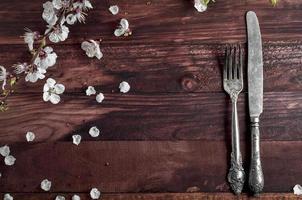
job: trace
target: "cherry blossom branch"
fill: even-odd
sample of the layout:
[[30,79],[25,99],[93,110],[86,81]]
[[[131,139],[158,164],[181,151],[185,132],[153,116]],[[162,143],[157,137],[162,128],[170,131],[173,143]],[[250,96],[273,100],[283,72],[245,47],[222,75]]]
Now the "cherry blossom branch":
[[[77,22],[84,23],[86,14],[88,10],[93,8],[89,0],[52,0],[43,4],[44,11],[43,12],[42,17],[48,24],[46,29],[43,35],[36,31],[32,31],[26,28],[26,32],[24,35],[24,42],[28,45],[29,51],[32,55],[30,62],[18,63],[12,66],[13,70],[9,71],[4,67],[0,65],[0,81],[2,81],[2,94],[0,98],[0,111],[5,111],[8,109],[7,100],[9,96],[13,93],[18,82],[22,77],[25,77],[25,81],[35,83],[40,79],[44,79],[48,68],[53,66],[56,63],[57,55],[51,47],[47,46],[47,38],[50,42],[57,43],[68,39],[69,29],[65,24],[72,25]],[[50,90],[48,97],[55,95],[55,90]],[[49,99],[53,103],[57,103],[56,100]]]

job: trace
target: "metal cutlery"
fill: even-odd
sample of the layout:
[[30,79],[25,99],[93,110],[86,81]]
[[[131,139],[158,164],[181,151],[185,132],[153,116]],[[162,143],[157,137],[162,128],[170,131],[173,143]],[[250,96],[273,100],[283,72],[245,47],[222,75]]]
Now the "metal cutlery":
[[237,109],[237,101],[239,93],[242,91],[243,85],[243,76],[242,69],[243,65],[242,56],[243,53],[239,45],[234,46],[229,46],[226,48],[225,63],[223,73],[223,85],[224,89],[229,95],[231,99],[232,103],[232,143],[231,162],[231,166],[229,170],[228,176],[228,180],[231,187],[235,194],[240,194],[242,190],[244,183],[245,179],[245,175],[244,170],[242,166],[242,161],[240,149],[240,142],[239,127]]
[[251,191],[257,195],[261,192],[264,186],[264,180],[261,163],[260,156],[260,133],[259,126],[260,118],[259,120],[260,115],[263,111],[263,65],[262,44],[259,23],[255,12],[249,11],[246,16],[248,37],[248,91],[249,111],[250,117],[251,139],[251,159],[249,175],[249,186]]

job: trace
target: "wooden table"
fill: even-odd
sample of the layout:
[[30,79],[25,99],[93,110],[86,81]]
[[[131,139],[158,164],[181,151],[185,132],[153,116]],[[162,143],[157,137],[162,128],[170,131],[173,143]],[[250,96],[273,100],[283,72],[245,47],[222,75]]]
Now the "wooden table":
[[[191,200],[212,199],[249,199],[249,194],[236,197],[231,194],[226,179],[230,153],[230,127],[231,109],[228,98],[222,89],[221,74],[225,46],[229,43],[240,43],[246,47],[245,12],[253,9],[258,15],[262,31],[264,44],[264,111],[261,124],[262,154],[265,182],[263,199],[299,199],[291,193],[293,186],[302,182],[302,11],[302,2],[298,0],[281,0],[277,7],[271,7],[267,0],[237,0],[217,1],[204,13],[197,13],[190,0],[138,0],[100,1],[94,0],[95,9],[90,12],[86,24],[77,24],[71,28],[70,38],[61,45],[52,44],[59,57],[56,65],[47,74],[66,86],[66,90],[59,105],[42,102],[42,90],[45,80],[32,84],[21,81],[15,94],[9,99],[10,109],[0,115],[0,144],[10,144],[13,155],[18,159],[13,167],[1,166],[0,193],[11,192],[16,199],[36,200],[41,199],[53,199],[58,194],[69,196],[75,193],[80,194],[83,199],[89,199],[88,193],[93,186],[99,188],[103,194],[103,199],[113,200],[138,199]],[[41,18],[43,0],[0,0],[0,64],[6,66],[25,61],[30,57],[20,37],[25,27],[43,32],[45,25]],[[245,88],[239,99],[239,118],[245,169],[248,168],[250,148],[249,141],[246,83]],[[101,47],[105,57],[101,61],[87,58],[79,46],[84,39],[103,40]],[[113,34],[116,25],[122,16],[129,20],[133,35],[125,38],[116,38]],[[87,85],[92,85],[105,94],[105,101],[99,105],[93,97],[84,96]],[[49,194],[40,190],[40,182],[45,178],[51,179],[53,186]],[[125,95],[118,92],[118,84],[124,80],[130,83],[131,91]],[[101,136],[96,139],[89,137],[88,129],[95,125],[101,128]],[[28,130],[37,134],[36,143],[25,143],[25,134]],[[72,134],[81,134],[84,141],[77,147],[71,143]],[[118,4],[121,10],[119,15],[114,16],[109,13],[108,6]]]

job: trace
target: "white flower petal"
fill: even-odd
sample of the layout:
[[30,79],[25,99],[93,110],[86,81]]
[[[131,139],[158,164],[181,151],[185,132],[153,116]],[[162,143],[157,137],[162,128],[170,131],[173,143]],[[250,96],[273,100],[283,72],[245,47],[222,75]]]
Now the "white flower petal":
[[122,20],[121,18],[120,24],[122,28],[122,29],[127,30],[129,29],[129,23],[127,19],[123,18]]
[[99,190],[96,188],[92,188],[90,192],[90,197],[93,199],[99,199],[101,194]]
[[5,193],[7,194],[4,194],[4,196],[3,200],[13,200],[13,198],[9,193]]
[[72,25],[77,21],[77,19],[76,15],[72,14],[68,14],[70,15],[67,15],[66,20],[67,24]]
[[56,196],[55,200],[65,200],[65,197],[60,195]]
[[11,166],[15,164],[16,158],[14,156],[10,155],[9,155],[5,157],[4,161],[6,165]]
[[117,37],[119,37],[125,34],[125,30],[120,28],[119,28],[114,31],[114,35]]
[[65,90],[65,86],[62,84],[56,84],[54,87],[56,95],[57,94],[62,94]]
[[92,86],[88,86],[88,88],[86,90],[86,95],[89,96],[96,94],[96,91],[94,87]]
[[35,137],[35,134],[34,133],[29,131],[29,132],[26,133],[26,139],[29,143],[30,142],[34,141]]
[[0,155],[2,155],[4,157],[8,156],[10,153],[10,149],[8,145],[6,145],[1,147],[0,148]]
[[302,186],[298,184],[294,186],[293,190],[295,195],[302,195]]
[[72,200],[81,200],[80,196],[76,195],[73,195],[72,198]]
[[90,128],[89,133],[92,137],[98,137],[100,133],[99,129],[95,126],[94,126]]
[[117,15],[119,11],[119,7],[116,5],[111,6],[109,7],[109,11],[114,15]]
[[63,0],[52,0],[53,6],[57,9],[61,9],[63,4],[62,1]]
[[58,104],[60,101],[60,96],[56,94],[51,93],[53,94],[50,95],[50,99],[49,99],[52,104]]
[[40,186],[42,190],[46,191],[50,191],[52,183],[50,183],[52,182],[47,179],[45,179],[41,182]]
[[73,144],[78,145],[80,144],[81,140],[81,135],[74,135],[72,136],[73,140]]
[[99,103],[101,103],[104,99],[105,98],[103,94],[104,93],[99,93],[96,97],[96,101]]
[[122,81],[124,82],[121,82],[119,86],[120,92],[125,93],[129,92],[130,88],[130,86],[126,81]]
[[44,92],[43,95],[43,100],[46,102],[50,100],[50,96],[49,92]]
[[49,87],[52,88],[55,86],[56,82],[53,78],[48,78],[46,82]]
[[194,0],[195,4],[194,2],[194,6],[198,12],[203,12],[207,10],[207,6],[204,2],[204,0]]

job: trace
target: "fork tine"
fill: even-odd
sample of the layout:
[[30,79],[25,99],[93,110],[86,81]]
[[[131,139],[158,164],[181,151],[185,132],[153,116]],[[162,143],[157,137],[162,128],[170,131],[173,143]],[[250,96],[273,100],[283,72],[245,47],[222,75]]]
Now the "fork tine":
[[238,73],[238,69],[239,57],[238,59],[239,55],[238,50],[238,45],[235,45],[234,48],[234,58],[233,73],[233,79],[238,79],[238,75],[237,71]]
[[240,56],[239,69],[238,71],[239,75],[239,81],[240,79],[243,84],[243,51],[240,47],[239,55],[240,53],[239,58]]
[[232,59],[234,59],[234,55],[233,46],[230,46],[230,50],[229,50],[230,52],[228,66],[228,78],[229,80],[232,79],[232,75],[233,65],[234,60]]

